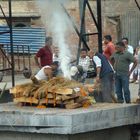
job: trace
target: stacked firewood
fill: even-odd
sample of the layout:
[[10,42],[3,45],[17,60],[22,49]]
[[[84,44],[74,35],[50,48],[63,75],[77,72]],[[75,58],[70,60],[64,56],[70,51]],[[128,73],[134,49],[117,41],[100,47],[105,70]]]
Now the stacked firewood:
[[18,85],[9,90],[12,95],[13,93],[14,98],[14,102],[18,103],[22,103],[24,105],[28,104],[29,105],[44,106],[63,107],[69,109],[71,109],[81,107],[87,107],[94,103],[94,99],[88,96],[86,90],[81,83],[77,83],[76,81],[72,81],[64,78],[62,77],[55,77],[50,80],[46,82],[47,81],[35,81],[32,83],[27,83],[22,85]]

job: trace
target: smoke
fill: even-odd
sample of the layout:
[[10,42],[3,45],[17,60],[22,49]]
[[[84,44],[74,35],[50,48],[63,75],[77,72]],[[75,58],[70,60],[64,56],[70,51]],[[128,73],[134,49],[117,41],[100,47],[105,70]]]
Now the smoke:
[[69,47],[67,43],[67,38],[68,38],[70,33],[72,29],[72,25],[71,25],[69,20],[67,16],[62,7],[62,5],[66,5],[70,2],[67,0],[36,0],[38,7],[40,10],[42,18],[42,20],[45,26],[46,26],[47,32],[51,33],[51,34],[53,38],[54,44],[58,46],[60,52],[59,54],[60,62],[60,66],[63,73],[64,77],[69,78],[70,78],[69,63],[70,65],[71,57],[71,53]]

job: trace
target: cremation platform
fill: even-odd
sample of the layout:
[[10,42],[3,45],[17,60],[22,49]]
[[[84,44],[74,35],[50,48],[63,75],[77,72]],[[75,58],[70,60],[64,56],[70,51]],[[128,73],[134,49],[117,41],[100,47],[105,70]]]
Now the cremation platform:
[[72,139],[73,140],[86,140],[84,139],[91,140],[127,140],[130,136],[130,126],[136,124],[140,124],[140,105],[134,104],[112,104],[106,103],[96,104],[91,107],[87,108],[71,109],[49,108],[43,109],[38,109],[34,107],[22,107],[17,105],[13,103],[8,103],[4,104],[0,104],[0,139],[7,140],[12,140],[17,138],[19,140],[33,140],[31,139],[37,140],[39,136],[39,140],[68,140]]

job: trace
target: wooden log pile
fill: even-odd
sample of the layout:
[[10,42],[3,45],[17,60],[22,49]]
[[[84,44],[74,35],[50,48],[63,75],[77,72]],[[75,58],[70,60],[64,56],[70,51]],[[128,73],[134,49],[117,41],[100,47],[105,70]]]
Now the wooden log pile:
[[14,102],[18,103],[22,103],[24,105],[28,104],[29,105],[44,106],[63,107],[68,109],[72,109],[80,107],[87,107],[91,105],[94,101],[94,98],[92,101],[92,98],[88,96],[88,95],[82,84],[75,81],[73,81],[66,79],[62,77],[55,77],[50,80],[46,82],[47,81],[38,81],[31,83],[27,83],[22,85],[18,85],[9,90],[12,95],[13,93],[14,98]]

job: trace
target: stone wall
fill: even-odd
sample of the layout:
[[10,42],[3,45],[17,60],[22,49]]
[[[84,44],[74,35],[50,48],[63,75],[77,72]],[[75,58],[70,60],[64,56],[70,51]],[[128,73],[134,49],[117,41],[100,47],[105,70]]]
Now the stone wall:
[[[123,13],[124,14],[129,11],[138,11],[138,9],[134,1],[135,0],[104,0],[106,1],[102,1],[102,19],[103,31],[103,35],[108,34],[109,34],[113,37],[113,41],[115,42],[119,39],[118,38],[120,31],[119,32],[120,27],[119,23],[120,17]],[[44,26],[41,20],[39,11],[37,8],[34,0],[27,0],[21,1],[15,0],[13,1],[12,2],[13,16],[18,17],[22,17],[26,16],[27,17],[31,17],[30,24],[30,26]],[[71,1],[67,7],[68,11],[70,14],[74,19],[79,30],[80,22],[78,0],[74,0],[76,1]],[[90,14],[88,10],[86,12],[86,31],[89,32],[96,32],[97,30]],[[71,50],[76,53],[79,40],[78,36],[77,35],[74,30],[73,31],[69,37],[68,41],[71,46],[73,46]],[[89,36],[89,41],[88,43],[90,47],[90,48],[97,47],[97,36],[91,36],[90,38]],[[8,13],[8,7],[7,2],[3,1],[1,1],[1,4],[6,14]],[[96,1],[89,1],[95,15],[96,17]],[[3,24],[5,24],[6,23],[2,20],[0,23]],[[47,27],[46,25],[46,29],[47,31]]]

